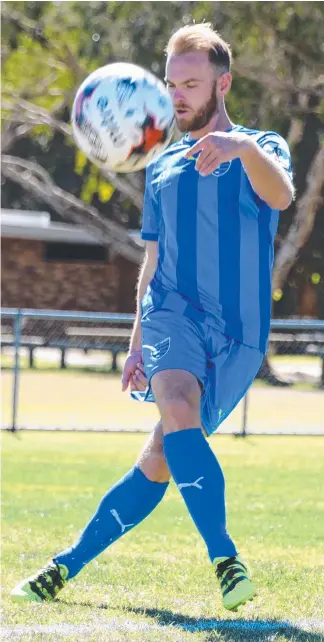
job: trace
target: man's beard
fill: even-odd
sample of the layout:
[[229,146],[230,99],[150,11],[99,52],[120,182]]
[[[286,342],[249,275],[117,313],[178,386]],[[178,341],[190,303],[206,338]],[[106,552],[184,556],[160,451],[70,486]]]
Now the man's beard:
[[218,110],[218,103],[216,93],[216,82],[215,80],[212,90],[211,95],[207,103],[202,107],[196,113],[191,120],[184,120],[180,123],[177,117],[176,119],[177,125],[181,132],[198,131],[202,129],[207,125]]

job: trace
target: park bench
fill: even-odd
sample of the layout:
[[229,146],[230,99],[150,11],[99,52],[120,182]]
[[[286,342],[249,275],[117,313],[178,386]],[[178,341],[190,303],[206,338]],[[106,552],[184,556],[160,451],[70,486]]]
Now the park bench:
[[[30,331],[28,331],[28,320],[23,325],[19,344],[29,350],[29,367],[34,368],[34,352],[36,348],[56,348],[61,351],[60,368],[66,368],[66,352],[69,348],[82,350],[86,353],[91,350],[107,351],[111,353],[112,359],[112,370],[117,370],[117,358],[120,353],[127,352],[132,329],[131,327],[116,327],[112,325],[83,325],[65,321],[60,322],[49,328],[30,325]],[[276,354],[287,355],[311,355],[320,357],[322,361],[321,383],[324,387],[324,333],[319,331],[313,332],[290,331],[271,331],[269,340],[271,351]],[[5,323],[2,327],[1,346],[14,346],[15,341],[13,329],[13,325]]]
[[[130,328],[110,327],[106,326],[100,327],[85,327],[66,324],[61,324],[59,329],[57,328],[55,333],[51,331],[38,334],[26,334],[26,328],[23,328],[20,338],[20,346],[26,348],[29,352],[29,367],[34,368],[34,352],[36,348],[56,348],[61,351],[60,368],[66,368],[66,351],[69,349],[77,349],[82,350],[86,353],[91,350],[107,351],[111,353],[112,359],[112,370],[117,371],[117,358],[119,353],[127,352],[132,329]],[[15,338],[11,327],[2,326],[1,347],[13,347],[15,343]]]
[[271,332],[269,340],[271,347],[273,353],[283,355],[308,355],[320,357],[322,361],[321,376],[321,386],[324,387],[324,332],[302,332],[298,331],[294,332],[290,331],[288,332]]

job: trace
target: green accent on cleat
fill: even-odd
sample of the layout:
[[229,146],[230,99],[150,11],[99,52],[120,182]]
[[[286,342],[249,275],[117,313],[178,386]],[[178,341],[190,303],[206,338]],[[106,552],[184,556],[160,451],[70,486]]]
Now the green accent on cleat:
[[215,558],[213,562],[216,569],[216,574],[219,581],[222,594],[223,606],[228,610],[233,611],[237,611],[239,606],[244,605],[247,601],[251,601],[256,594],[254,586],[251,580],[251,575],[246,563],[241,560],[240,556],[234,556],[232,557],[223,557]]
[[10,595],[12,599],[17,602],[36,602],[51,601],[55,599],[59,591],[63,588],[67,581],[68,573],[68,568],[64,565],[56,563],[54,560],[51,560],[46,567],[42,569],[36,574],[24,580],[12,589]]

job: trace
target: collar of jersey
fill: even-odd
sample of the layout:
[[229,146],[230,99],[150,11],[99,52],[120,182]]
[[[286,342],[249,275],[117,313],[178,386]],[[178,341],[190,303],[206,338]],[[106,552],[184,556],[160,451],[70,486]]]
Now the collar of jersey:
[[[182,141],[185,143],[193,144],[197,142],[198,139],[196,139],[190,138],[190,136],[189,132],[183,136]],[[226,130],[225,131],[224,133],[228,133],[236,129],[236,128],[240,126],[235,124],[233,126]]]

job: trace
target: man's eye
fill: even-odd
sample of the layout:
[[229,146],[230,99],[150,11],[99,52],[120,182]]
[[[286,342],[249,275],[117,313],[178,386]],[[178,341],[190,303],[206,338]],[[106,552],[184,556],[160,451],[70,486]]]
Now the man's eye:
[[195,84],[187,84],[186,87],[190,89],[196,88],[198,86]]

